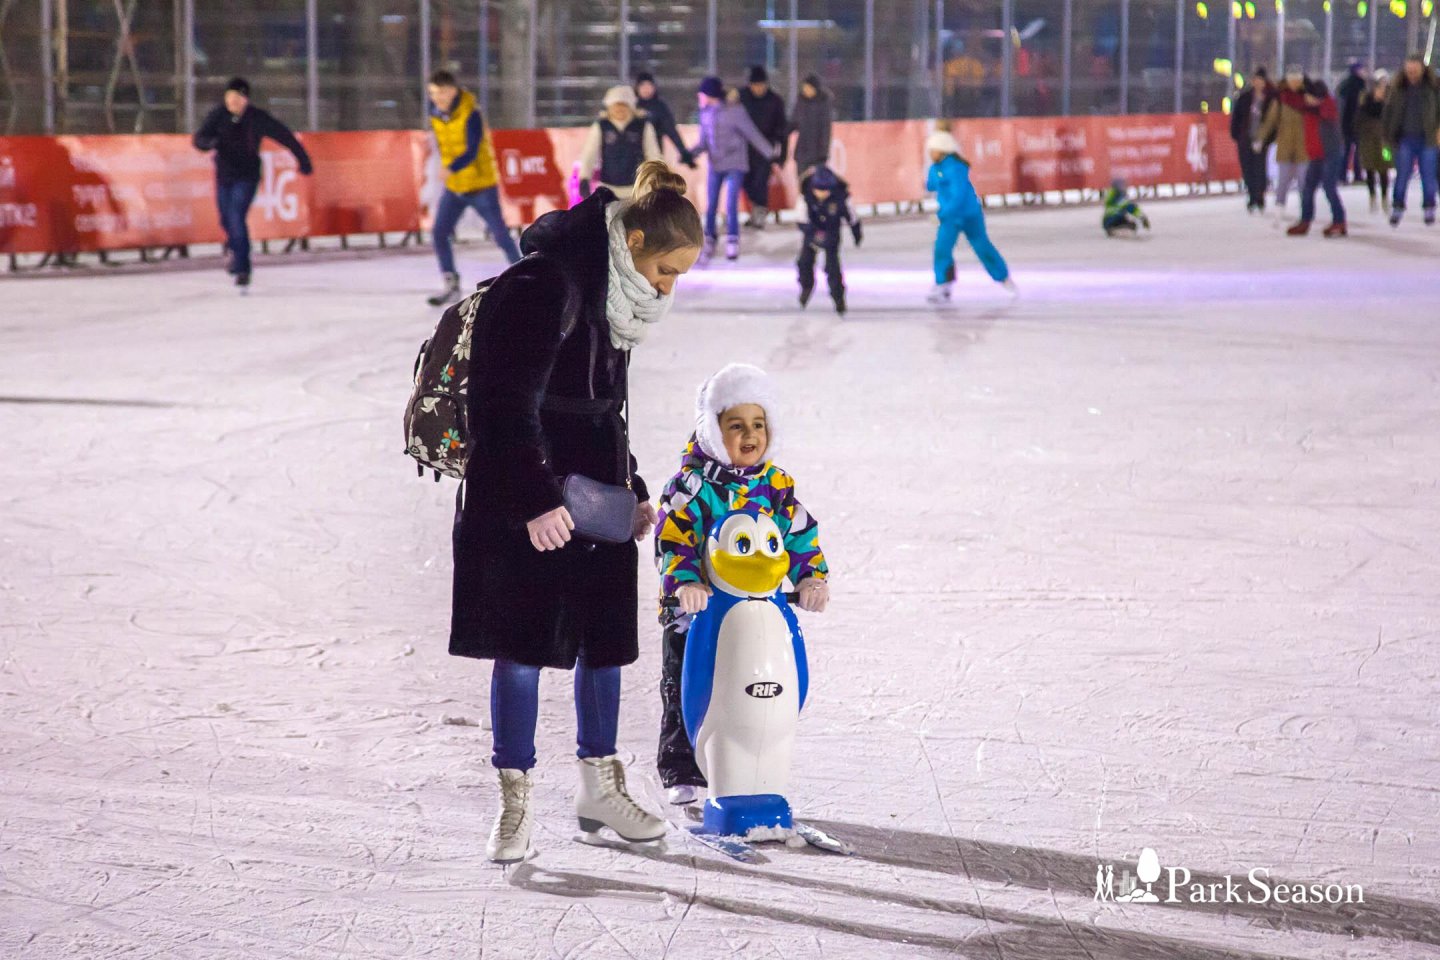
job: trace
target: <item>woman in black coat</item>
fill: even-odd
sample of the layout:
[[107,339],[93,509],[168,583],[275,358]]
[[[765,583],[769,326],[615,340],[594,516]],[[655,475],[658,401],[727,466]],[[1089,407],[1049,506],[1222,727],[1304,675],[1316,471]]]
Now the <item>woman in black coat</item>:
[[454,531],[454,583],[450,653],[495,660],[491,693],[494,763],[500,772],[502,803],[487,851],[493,861],[515,862],[529,853],[532,821],[529,798],[540,667],[574,668],[581,782],[577,811],[584,831],[607,826],[629,840],[658,839],[665,826],[629,798],[615,747],[621,667],[637,660],[637,547],[578,540],[561,492],[563,477],[577,473],[606,484],[631,485],[639,502],[633,522],[636,541],[654,526],[655,512],[628,448],[622,405],[627,393],[628,354],[668,309],[675,279],[694,265],[703,239],[698,213],[683,195],[685,183],[659,160],[641,166],[633,200],[622,203],[603,187],[573,209],[544,215],[521,236],[522,259],[499,276],[482,300],[474,324],[467,414],[475,438]]

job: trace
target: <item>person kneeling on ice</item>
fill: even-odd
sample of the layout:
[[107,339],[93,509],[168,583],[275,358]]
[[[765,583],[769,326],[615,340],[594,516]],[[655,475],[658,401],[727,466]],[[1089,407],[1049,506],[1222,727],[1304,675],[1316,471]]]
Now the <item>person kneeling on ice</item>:
[[819,546],[817,523],[796,497],[794,480],[775,464],[777,405],[771,381],[761,369],[745,364],[729,364],[704,383],[697,396],[695,431],[684,449],[679,472],[666,484],[659,503],[655,542],[657,566],[662,578],[662,595],[678,599],[678,608],[662,608],[663,643],[661,688],[662,710],[658,769],[671,804],[693,803],[706,780],[696,762],[682,714],[681,682],[687,635],[693,616],[706,608],[712,595],[703,556],[706,537],[714,522],[740,507],[757,510],[773,520],[789,556],[788,580],[798,588],[800,608],[821,613],[828,603],[828,567]]
[[1129,198],[1126,182],[1121,178],[1114,178],[1104,197],[1104,211],[1102,217],[1102,226],[1107,236],[1115,236],[1117,230],[1127,230],[1134,233],[1141,224],[1148,230],[1151,226],[1148,218],[1133,199]]
[[799,301],[802,307],[808,304],[814,289],[816,259],[821,250],[825,255],[825,270],[830,293],[837,313],[842,315],[846,312],[845,287],[840,257],[841,229],[847,223],[857,247],[861,244],[863,236],[861,222],[853,214],[848,203],[848,184],[825,165],[819,165],[807,172],[800,182],[801,197],[797,212],[804,217],[797,224],[803,236],[802,248],[797,263],[800,288]]
[[961,157],[958,143],[950,132],[936,131],[926,139],[926,149],[932,162],[927,173],[926,190],[937,194],[939,202],[939,224],[934,247],[935,286],[926,299],[933,304],[950,300],[955,277],[954,248],[962,232],[989,275],[1013,294],[1018,292],[1005,261],[988,237],[982,205],[970,179],[970,163]]

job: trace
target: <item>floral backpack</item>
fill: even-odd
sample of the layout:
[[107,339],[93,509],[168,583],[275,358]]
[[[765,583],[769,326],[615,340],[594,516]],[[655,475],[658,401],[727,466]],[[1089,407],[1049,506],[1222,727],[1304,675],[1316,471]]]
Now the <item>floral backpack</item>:
[[422,344],[415,362],[413,390],[405,412],[406,453],[416,461],[419,476],[423,477],[427,469],[433,471],[436,483],[442,474],[458,479],[464,479],[466,461],[471,447],[466,400],[473,326],[481,301],[494,282],[493,278],[479,285],[474,293],[448,308],[441,317],[433,335]]

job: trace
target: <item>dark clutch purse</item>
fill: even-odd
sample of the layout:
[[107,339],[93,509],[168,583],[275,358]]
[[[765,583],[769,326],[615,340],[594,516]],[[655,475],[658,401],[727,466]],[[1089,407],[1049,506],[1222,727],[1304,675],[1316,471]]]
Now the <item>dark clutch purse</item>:
[[562,488],[563,502],[574,524],[573,535],[584,540],[610,544],[623,544],[633,539],[637,497],[629,487],[603,483],[579,474],[570,474],[565,477]]
[[[604,483],[580,474],[565,475],[562,487],[563,503],[574,523],[573,536],[587,541],[619,545],[633,540],[638,499],[632,488],[628,439],[628,359],[627,355],[625,390],[622,422],[624,442],[620,453],[625,479],[624,485]],[[595,334],[592,328],[592,365],[594,356],[593,341]]]

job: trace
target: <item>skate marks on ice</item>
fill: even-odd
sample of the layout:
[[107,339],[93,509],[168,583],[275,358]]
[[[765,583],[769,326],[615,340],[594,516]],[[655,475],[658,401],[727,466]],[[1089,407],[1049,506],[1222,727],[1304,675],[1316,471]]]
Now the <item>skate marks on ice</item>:
[[[1290,960],[1291,955],[1207,946],[1175,937],[1104,928],[1010,909],[907,893],[901,887],[875,888],[799,874],[779,864],[754,869],[739,863],[653,853],[650,859],[690,864],[697,873],[696,884],[676,886],[616,876],[548,869],[534,861],[522,863],[506,873],[510,886],[540,894],[578,900],[650,899],[659,904],[684,904],[669,937],[671,942],[697,906],[732,916],[867,940],[983,960],[1024,957],[1039,960],[1069,960],[1082,956],[1095,960]],[[699,874],[745,876],[791,890],[755,890],[752,897],[702,891]],[[875,915],[879,903],[900,907],[915,914],[884,913],[886,920],[905,921],[906,925],[857,919]],[[920,919],[944,927],[962,918],[970,921],[961,932],[927,930],[915,925]],[[814,904],[813,913],[793,908],[790,904]],[[929,843],[944,843],[947,838],[929,835]],[[726,891],[735,885],[719,883],[713,887]],[[813,850],[810,856],[825,858],[826,854]]]
[[87,406],[129,408],[170,409],[186,407],[194,408],[200,406],[195,404],[185,404],[167,401],[64,397],[0,396],[0,405],[75,406]]
[[[814,820],[817,827],[846,837],[855,847],[858,858],[880,864],[929,871],[950,876],[967,875],[971,880],[1027,887],[1090,898],[1094,890],[1096,860],[1090,856],[925,833],[846,823]],[[1296,929],[1344,937],[1377,937],[1440,946],[1440,906],[1407,899],[1378,895],[1366,890],[1364,904],[1286,904],[1282,906],[1243,903],[1159,904],[1156,908],[1245,918],[1254,924],[1279,930]],[[1224,877],[1192,870],[1190,883],[1224,885]],[[1271,885],[1300,882],[1271,874]],[[987,914],[994,918],[995,910],[987,907]]]

